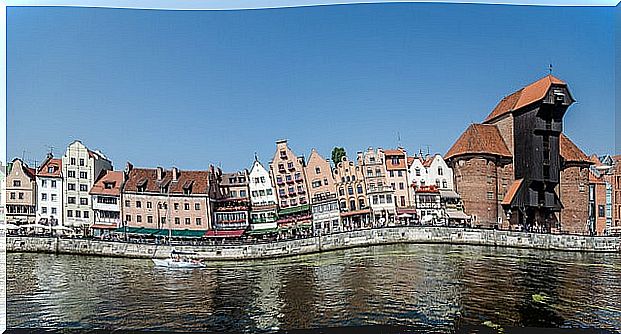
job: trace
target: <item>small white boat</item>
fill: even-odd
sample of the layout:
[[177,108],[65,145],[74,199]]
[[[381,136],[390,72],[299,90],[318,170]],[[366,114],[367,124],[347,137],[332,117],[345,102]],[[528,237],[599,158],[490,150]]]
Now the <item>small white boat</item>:
[[194,253],[177,252],[173,250],[169,259],[152,259],[156,267],[181,268],[202,268],[206,265],[198,260],[188,258],[187,255],[194,254]]

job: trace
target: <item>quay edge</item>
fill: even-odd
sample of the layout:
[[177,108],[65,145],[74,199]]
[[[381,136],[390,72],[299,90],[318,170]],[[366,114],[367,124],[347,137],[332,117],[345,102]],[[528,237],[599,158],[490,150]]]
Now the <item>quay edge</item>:
[[431,243],[522,248],[561,251],[594,252],[605,252],[610,253],[621,252],[621,237],[613,237],[527,233],[510,231],[438,227],[391,227],[385,228],[351,231],[317,237],[265,243],[234,245],[171,245],[117,242],[86,239],[67,239],[48,237],[6,237],[7,252],[32,252],[134,258],[167,258],[172,249],[195,252],[197,258],[211,261],[252,260],[288,257],[351,248],[390,244],[404,244],[409,243],[418,244]]

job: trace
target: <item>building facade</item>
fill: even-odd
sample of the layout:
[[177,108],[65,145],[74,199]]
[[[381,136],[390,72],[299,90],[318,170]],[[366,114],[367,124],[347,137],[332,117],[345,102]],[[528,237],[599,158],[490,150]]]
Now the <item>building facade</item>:
[[324,234],[341,231],[342,227],[340,217],[339,203],[336,193],[336,188],[331,166],[329,161],[325,159],[314,149],[312,149],[305,167],[305,176],[307,183],[311,205],[313,228],[315,235],[319,233]]
[[348,229],[366,227],[371,225],[371,211],[368,202],[364,177],[361,167],[356,165],[345,156],[341,160],[333,170],[333,175],[335,182],[343,226]]
[[91,150],[79,141],[74,141],[67,148],[62,160],[63,190],[63,200],[64,212],[63,221],[64,225],[82,231],[85,235],[94,221],[93,216],[92,205],[89,193],[91,188],[94,183],[104,171],[112,170],[112,163],[101,152]]
[[15,224],[19,225],[35,223],[36,215],[36,202],[37,198],[36,177],[36,171],[20,159],[18,157],[12,161],[8,167],[6,181],[6,219],[7,223]]
[[364,182],[366,187],[367,201],[371,209],[371,223],[375,226],[380,226],[394,223],[396,220],[396,208],[394,198],[395,191],[390,185],[388,181],[386,167],[382,150],[378,149],[369,148],[363,152],[358,152],[357,157],[357,161],[362,170],[364,177]]
[[94,217],[94,223],[90,226],[93,236],[100,236],[108,234],[112,231],[122,227],[121,220],[121,193],[124,181],[124,173],[121,171],[104,171],[100,177],[96,180],[89,193],[90,194]]
[[41,224],[55,226],[63,226],[63,188],[62,165],[62,159],[56,158],[49,154],[38,169],[36,177],[37,189],[37,206],[36,221]]
[[277,228],[277,199],[275,190],[268,172],[258,160],[256,156],[249,174],[249,186],[251,210],[250,215],[250,226],[251,230],[272,230]]
[[190,236],[201,237],[210,229],[212,213],[211,200],[217,192],[213,188],[211,181],[213,173],[209,171],[183,171],[174,167],[168,171],[161,167],[155,168],[137,168],[128,163],[124,173],[125,182],[122,191],[122,216],[123,228],[127,227],[132,231],[145,231],[162,236],[167,236],[169,232],[173,236]]
[[304,171],[305,161],[303,157],[297,157],[288,145],[287,140],[280,140],[276,142],[277,148],[274,156],[270,164],[270,176],[275,188],[278,201],[279,213],[278,223],[279,227],[295,227],[308,229],[312,228],[312,217],[309,198],[308,194],[307,183],[304,176]]
[[399,208],[407,208],[412,207],[411,194],[409,188],[408,175],[407,158],[406,151],[401,148],[396,149],[383,150],[385,163],[387,174],[387,181],[394,191],[394,201],[398,209]]
[[230,173],[222,173],[220,186],[222,197],[215,202],[214,209],[214,220],[213,228],[216,230],[245,230],[249,225],[250,198],[249,181],[249,176],[247,170]]

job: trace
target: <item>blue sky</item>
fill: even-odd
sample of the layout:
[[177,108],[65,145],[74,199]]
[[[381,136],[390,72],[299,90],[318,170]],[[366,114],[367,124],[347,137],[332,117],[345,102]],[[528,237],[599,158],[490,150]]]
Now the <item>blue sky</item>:
[[444,154],[469,123],[482,121],[502,97],[547,74],[547,65],[553,62],[555,75],[568,82],[577,101],[565,117],[565,133],[587,153],[614,152],[614,8],[573,8],[489,5],[425,4],[369,4],[237,11],[177,11],[75,8],[7,8],[7,158],[24,155],[28,160],[41,159],[50,144],[59,156],[73,139],[80,139],[89,147],[102,150],[121,169],[127,160],[138,166],[176,166],[186,169],[203,169],[213,162],[228,170],[250,167],[255,151],[265,164],[272,158],[277,138],[288,138],[296,154],[307,155],[314,146],[327,158],[333,146],[344,146],[351,157],[367,147],[396,147],[399,133],[402,145],[410,151],[427,150]]

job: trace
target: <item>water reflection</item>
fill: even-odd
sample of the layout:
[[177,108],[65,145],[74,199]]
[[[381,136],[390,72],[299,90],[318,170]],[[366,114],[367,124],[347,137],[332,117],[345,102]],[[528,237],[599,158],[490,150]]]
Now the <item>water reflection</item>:
[[[148,260],[124,259],[38,254],[7,254],[8,325],[12,327],[55,327],[114,328],[167,330],[260,331],[283,329],[382,324],[423,326],[448,333],[458,323],[478,325],[488,321],[505,326],[568,326],[621,328],[621,254],[570,253],[484,247],[438,245],[393,245],[356,249],[287,259],[213,264],[202,270],[172,270],[155,268]],[[533,295],[545,296],[545,301],[536,301]]]

